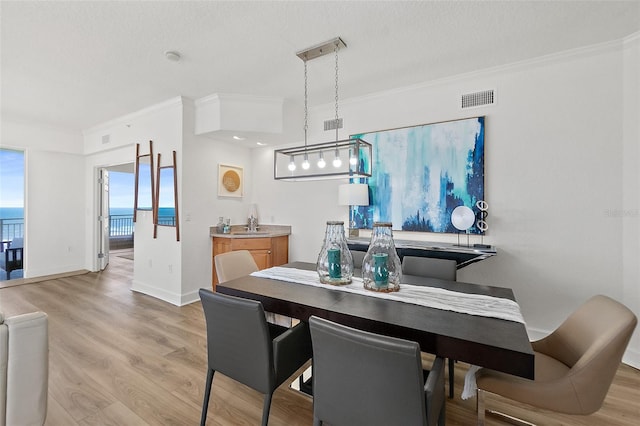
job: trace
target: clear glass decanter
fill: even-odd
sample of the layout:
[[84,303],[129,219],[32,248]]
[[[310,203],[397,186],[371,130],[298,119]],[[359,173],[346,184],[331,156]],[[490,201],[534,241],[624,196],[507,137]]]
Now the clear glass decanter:
[[216,231],[218,234],[222,234],[224,231],[224,219],[223,217],[219,217],[219,220],[216,226]]
[[365,289],[376,291],[387,292],[398,291],[400,287],[401,273],[401,263],[396,251],[392,233],[392,223],[387,223],[378,222],[374,223],[368,250],[363,260],[362,269],[362,276]]
[[317,261],[317,271],[321,282],[326,284],[341,285],[350,283],[353,275],[353,259],[345,238],[344,225],[344,221],[328,221],[326,227],[325,239]]

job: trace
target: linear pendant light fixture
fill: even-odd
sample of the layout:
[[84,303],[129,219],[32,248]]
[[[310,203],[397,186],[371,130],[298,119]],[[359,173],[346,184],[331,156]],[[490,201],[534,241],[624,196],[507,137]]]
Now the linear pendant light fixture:
[[[304,145],[295,147],[274,150],[274,179],[290,181],[317,180],[351,178],[362,178],[371,177],[372,145],[363,140],[358,138],[339,140],[338,133],[340,119],[338,115],[338,52],[340,48],[345,48],[346,44],[337,36],[331,40],[301,51],[296,54],[304,63],[304,79],[305,83],[304,100]],[[335,141],[313,144],[308,144],[307,140],[308,120],[307,68],[307,61],[333,52],[335,56],[335,123],[336,134]]]

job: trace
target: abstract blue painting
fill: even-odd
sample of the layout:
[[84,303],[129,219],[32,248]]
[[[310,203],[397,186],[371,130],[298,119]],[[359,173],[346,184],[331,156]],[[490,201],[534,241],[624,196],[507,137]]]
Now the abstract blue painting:
[[[463,205],[475,210],[476,201],[484,200],[484,141],[485,116],[353,135],[371,143],[373,148],[372,163],[372,177],[367,179],[370,191],[370,206],[352,206],[357,228],[362,229],[371,228],[374,222],[391,222],[394,230],[445,233],[458,232],[451,223],[451,213],[457,207]],[[482,233],[475,225],[467,231],[476,234]]]

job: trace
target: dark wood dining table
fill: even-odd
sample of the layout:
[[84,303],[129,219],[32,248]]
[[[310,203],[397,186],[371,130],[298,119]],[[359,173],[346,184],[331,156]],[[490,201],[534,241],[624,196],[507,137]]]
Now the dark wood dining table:
[[[488,317],[478,316],[421,306],[403,302],[340,291],[330,285],[318,287],[266,278],[246,276],[216,285],[216,292],[260,301],[266,311],[284,315],[304,321],[313,315],[363,330],[418,342],[422,351],[519,376],[534,379],[534,353],[523,323]],[[401,283],[426,285],[459,292],[486,295],[515,300],[513,290],[506,288],[404,275]],[[294,262],[284,266],[314,271],[315,263]]]

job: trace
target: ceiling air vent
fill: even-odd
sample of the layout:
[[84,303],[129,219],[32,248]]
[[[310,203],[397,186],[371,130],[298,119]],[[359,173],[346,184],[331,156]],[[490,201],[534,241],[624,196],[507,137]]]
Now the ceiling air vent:
[[490,89],[492,90],[487,90],[471,93],[461,95],[461,109],[474,108],[483,106],[494,105],[496,100],[495,97],[495,89]]

